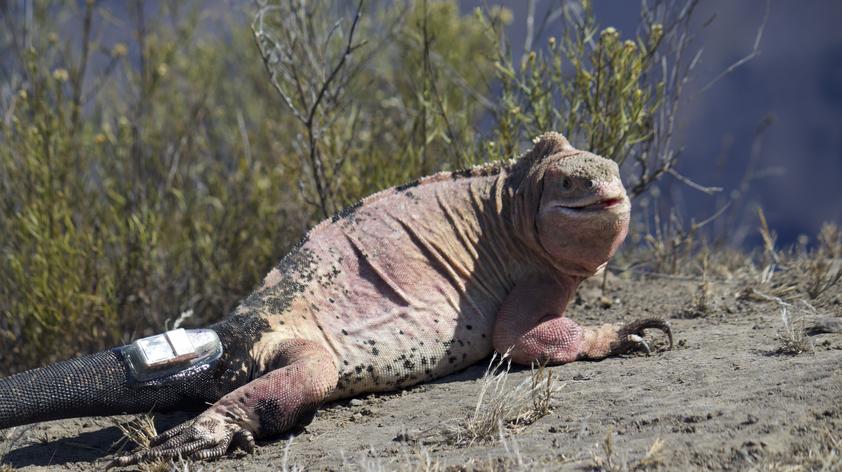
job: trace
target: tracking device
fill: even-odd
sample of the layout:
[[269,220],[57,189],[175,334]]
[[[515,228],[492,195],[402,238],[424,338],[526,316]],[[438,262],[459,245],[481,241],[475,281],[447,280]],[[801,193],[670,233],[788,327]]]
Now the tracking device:
[[192,370],[207,366],[221,357],[223,350],[222,344],[216,332],[210,329],[176,329],[159,334],[139,339],[128,345],[118,348],[123,354],[133,379],[139,382],[145,382],[164,378],[186,370]]

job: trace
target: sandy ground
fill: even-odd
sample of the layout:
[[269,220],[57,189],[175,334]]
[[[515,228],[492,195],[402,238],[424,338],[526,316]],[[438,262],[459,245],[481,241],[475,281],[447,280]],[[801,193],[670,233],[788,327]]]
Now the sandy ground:
[[[551,368],[561,388],[548,415],[499,439],[463,447],[448,443],[443,431],[466,421],[473,411],[486,365],[479,365],[436,382],[389,394],[375,395],[325,406],[305,431],[259,444],[256,455],[238,454],[216,462],[191,464],[188,470],[280,470],[283,464],[308,470],[420,470],[441,468],[460,469],[588,470],[599,464],[619,470],[635,467],[658,438],[664,442],[656,464],[648,467],[664,470],[766,470],[788,465],[830,464],[826,470],[842,470],[839,453],[842,436],[842,335],[813,336],[814,352],[792,356],[778,354],[776,334],[782,323],[777,304],[737,301],[733,287],[715,286],[715,305],[709,313],[694,317],[686,315],[698,283],[661,279],[613,280],[608,291],[609,303],[595,289],[585,290],[568,314],[584,324],[659,316],[670,319],[675,335],[675,350],[613,358],[598,362],[580,362]],[[5,463],[24,470],[99,470],[110,457],[120,436],[110,417],[59,421],[35,425],[0,444],[0,454],[6,452]],[[822,314],[842,317],[842,296],[832,294],[817,307]],[[157,416],[159,430],[174,425],[190,416],[177,414]],[[511,385],[530,377],[529,369],[511,372]],[[611,437],[610,463],[604,442]]]

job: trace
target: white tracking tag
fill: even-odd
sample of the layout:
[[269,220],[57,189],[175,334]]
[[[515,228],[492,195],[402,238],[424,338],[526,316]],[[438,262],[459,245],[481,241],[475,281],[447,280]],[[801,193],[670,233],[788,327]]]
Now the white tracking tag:
[[209,329],[201,329],[193,330],[178,329],[140,339],[129,345],[120,348],[126,356],[126,360],[135,380],[142,381],[164,377],[185,369],[214,361],[222,355],[222,345],[216,333]]
[[168,364],[181,362],[196,357],[196,351],[184,329],[177,329],[161,334],[141,339],[136,342],[144,363],[148,367],[154,367]]

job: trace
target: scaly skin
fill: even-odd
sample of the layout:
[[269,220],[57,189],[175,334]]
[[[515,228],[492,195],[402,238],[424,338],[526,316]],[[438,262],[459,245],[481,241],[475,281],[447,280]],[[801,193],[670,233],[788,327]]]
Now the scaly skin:
[[548,133],[540,138],[531,152],[513,163],[476,168],[457,174],[443,173],[379,193],[318,226],[266,276],[261,287],[243,301],[231,318],[214,327],[217,331],[236,330],[237,324],[259,320],[261,328],[250,342],[231,342],[217,380],[230,387],[213,406],[193,420],[158,437],[152,449],[116,459],[113,465],[125,465],[153,458],[183,455],[205,458],[222,456],[233,446],[253,449],[253,438],[271,436],[307,421],[322,402],[370,392],[392,390],[451,374],[497,352],[511,351],[513,361],[526,364],[537,361],[559,364],[581,359],[598,359],[640,347],[645,328],[658,328],[670,335],[669,326],[658,320],[645,320],[627,325],[580,326],[563,313],[579,282],[601,270],[626,236],[630,206],[614,162],[572,148],[560,134]]

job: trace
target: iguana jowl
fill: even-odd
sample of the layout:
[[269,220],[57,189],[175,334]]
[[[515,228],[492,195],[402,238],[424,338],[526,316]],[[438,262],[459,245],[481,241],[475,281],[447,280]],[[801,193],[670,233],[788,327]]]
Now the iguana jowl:
[[223,351],[217,359],[148,379],[138,376],[127,346],[29,371],[0,380],[0,428],[56,418],[197,408],[214,403],[196,418],[157,437],[151,450],[116,459],[115,464],[127,464],[155,457],[192,456],[200,458],[219,457],[234,446],[253,449],[253,438],[275,435],[309,419],[320,403],[368,392],[391,390],[443,376],[464,368],[497,351],[509,351],[515,362],[567,363],[579,359],[600,359],[641,346],[644,328],[657,328],[671,335],[667,324],[654,318],[624,325],[581,326],[563,314],[580,281],[602,269],[627,234],[630,205],[614,162],[573,148],[560,134],[549,133],[540,137],[531,151],[516,161],[453,173],[442,173],[376,194],[318,226],[268,274],[262,284],[228,318],[210,327],[218,335]]

